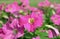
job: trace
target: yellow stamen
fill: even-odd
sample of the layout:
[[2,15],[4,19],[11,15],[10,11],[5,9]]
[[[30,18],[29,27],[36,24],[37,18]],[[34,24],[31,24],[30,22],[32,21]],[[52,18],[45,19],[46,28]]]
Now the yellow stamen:
[[29,18],[28,22],[31,24],[35,21],[34,20],[33,18]]

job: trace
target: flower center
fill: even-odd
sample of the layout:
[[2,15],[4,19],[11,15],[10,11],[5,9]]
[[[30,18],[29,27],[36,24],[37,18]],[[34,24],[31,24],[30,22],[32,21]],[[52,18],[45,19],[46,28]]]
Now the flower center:
[[29,18],[28,22],[31,24],[34,23],[34,19],[33,18]]
[[13,30],[13,31],[15,35],[18,31],[16,29]]

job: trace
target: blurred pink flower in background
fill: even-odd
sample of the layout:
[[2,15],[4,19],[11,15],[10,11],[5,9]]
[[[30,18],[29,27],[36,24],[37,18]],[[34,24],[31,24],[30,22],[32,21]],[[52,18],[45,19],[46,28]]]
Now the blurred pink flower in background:
[[55,14],[51,16],[51,19],[54,24],[59,25],[60,25],[60,15],[56,14]]
[[25,9],[30,8],[30,5],[29,0],[21,0],[19,1],[23,4],[21,6],[25,8]]
[[20,3],[21,1],[23,5],[29,5],[29,0],[20,0]]
[[37,5],[40,7],[46,7],[51,5],[51,3],[47,0],[43,1],[45,2],[41,2]]
[[54,8],[55,8],[57,14],[60,14],[60,4],[54,4]]
[[3,3],[1,4],[0,5],[0,10],[4,10],[6,6],[6,5],[7,4]]
[[59,14],[60,14],[60,8],[58,8],[57,10],[56,8],[56,13]]
[[56,9],[60,8],[60,4],[55,3],[53,4],[55,9]]
[[9,4],[7,5],[5,11],[8,12],[13,13],[20,10],[20,7],[17,2],[13,2],[15,3]]

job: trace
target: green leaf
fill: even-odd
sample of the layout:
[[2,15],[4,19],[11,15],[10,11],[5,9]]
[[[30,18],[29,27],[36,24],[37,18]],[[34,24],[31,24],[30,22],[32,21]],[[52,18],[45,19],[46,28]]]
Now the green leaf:
[[48,33],[46,32],[40,32],[40,30],[36,30],[35,34],[36,34],[40,36],[48,36]]
[[50,39],[48,37],[40,36],[41,39]]
[[54,39],[60,39],[60,36],[55,36],[57,37],[51,38]]
[[51,25],[49,24],[53,25],[52,21],[50,20],[52,19],[50,19],[53,14],[52,10],[53,11],[56,11],[54,9],[49,7],[45,7],[43,11],[44,11],[44,14],[45,24],[47,24]]
[[10,14],[3,11],[1,15],[1,17],[2,17],[7,19],[9,15]]
[[0,27],[1,29],[2,25],[0,22]]
[[3,18],[0,19],[3,23],[6,23],[7,21],[7,19]]

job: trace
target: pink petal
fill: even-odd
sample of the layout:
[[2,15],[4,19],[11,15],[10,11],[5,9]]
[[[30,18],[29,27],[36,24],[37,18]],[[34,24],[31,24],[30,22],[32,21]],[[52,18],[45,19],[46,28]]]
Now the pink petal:
[[53,34],[51,30],[48,30],[48,36],[49,38],[53,38]]

